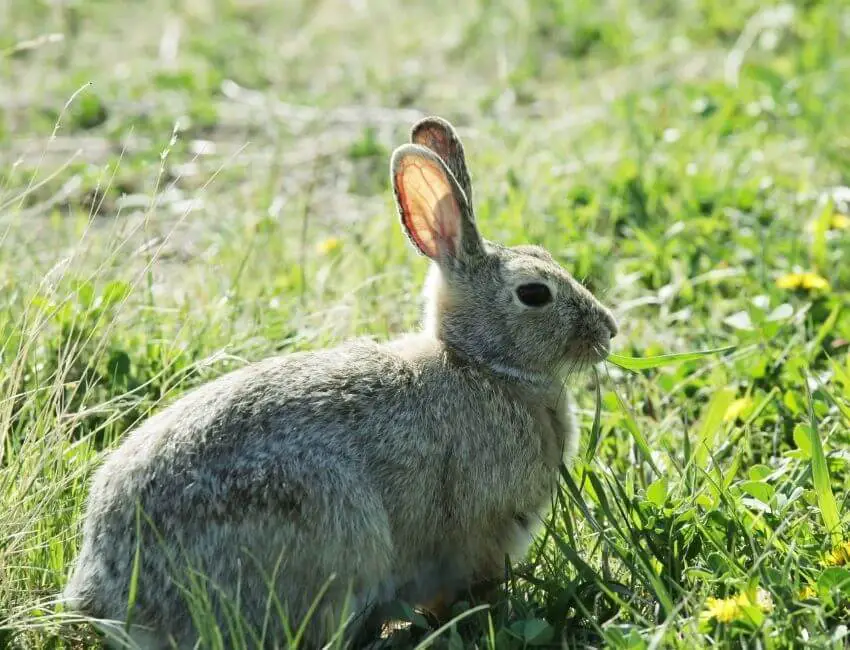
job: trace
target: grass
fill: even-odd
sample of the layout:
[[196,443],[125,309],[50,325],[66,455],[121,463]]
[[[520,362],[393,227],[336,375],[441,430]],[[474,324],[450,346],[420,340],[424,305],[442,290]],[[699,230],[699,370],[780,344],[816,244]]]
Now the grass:
[[[88,647],[98,639],[86,625],[63,626],[51,603],[79,546],[79,515],[96,461],[128,428],[188,388],[270,353],[325,346],[359,333],[385,338],[415,326],[424,262],[412,253],[394,220],[387,180],[388,155],[420,113],[438,113],[456,122],[467,145],[482,231],[496,241],[540,243],[616,310],[621,326],[614,351],[625,357],[662,357],[602,366],[599,402],[591,377],[575,386],[586,446],[563,482],[550,528],[504,590],[507,605],[474,612],[430,641],[441,647],[607,646],[613,648],[846,647],[850,599],[850,557],[846,514],[850,473],[850,190],[843,189],[850,175],[850,5],[836,0],[777,2],[458,0],[400,5],[383,0],[262,2],[245,0],[12,2],[0,5],[0,134],[0,646],[26,648]],[[694,358],[688,353],[731,346],[726,352]]]

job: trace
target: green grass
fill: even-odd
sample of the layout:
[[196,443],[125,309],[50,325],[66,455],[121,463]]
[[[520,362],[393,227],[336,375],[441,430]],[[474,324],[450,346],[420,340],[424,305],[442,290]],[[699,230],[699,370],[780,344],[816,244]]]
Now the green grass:
[[[846,647],[850,585],[850,553],[825,554],[846,540],[850,472],[850,231],[839,191],[850,176],[850,3],[834,1],[773,2],[470,0],[394,3],[387,0],[134,2],[11,0],[0,8],[0,351],[0,647],[84,647],[97,642],[87,625],[63,626],[51,603],[79,546],[79,515],[100,450],[114,447],[125,430],[188,388],[268,353],[325,346],[359,333],[385,338],[415,326],[425,264],[407,245],[395,220],[387,180],[388,157],[419,113],[439,113],[457,124],[467,145],[482,232],[498,242],[539,242],[617,311],[621,327],[614,351],[627,357],[685,356],[602,367],[599,403],[591,376],[575,386],[587,449],[563,480],[551,526],[505,589],[506,603],[468,616],[432,641],[444,647],[516,648],[561,643],[629,648],[763,647]],[[829,286],[794,289],[783,275],[816,272]],[[730,346],[735,349],[701,358],[686,353]],[[717,621],[724,597],[732,622]]]

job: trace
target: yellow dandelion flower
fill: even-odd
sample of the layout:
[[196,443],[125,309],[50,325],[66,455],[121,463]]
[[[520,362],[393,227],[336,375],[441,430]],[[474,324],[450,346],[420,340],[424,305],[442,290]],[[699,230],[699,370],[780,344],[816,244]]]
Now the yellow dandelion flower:
[[748,397],[743,397],[730,403],[725,412],[723,420],[728,422],[735,420],[752,404],[752,400]]
[[765,589],[757,589],[753,596],[745,592],[732,597],[721,599],[711,597],[707,599],[705,609],[700,615],[700,619],[704,622],[712,620],[723,623],[727,623],[747,618],[747,608],[755,607],[764,612],[771,612],[774,606],[771,595]]
[[799,596],[799,600],[808,600],[817,598],[817,593],[811,585],[807,585],[800,591]]
[[776,281],[776,287],[783,289],[798,289],[801,285],[801,274],[795,273],[791,273],[780,276]]
[[849,216],[837,213],[833,215],[830,224],[831,228],[836,229],[850,229],[850,218]]
[[329,255],[334,253],[340,249],[342,245],[341,239],[335,237],[331,237],[320,242],[317,246],[317,251],[323,255]]
[[829,289],[829,282],[823,277],[813,272],[808,272],[803,274],[802,281],[802,287],[805,289],[812,290]]
[[829,283],[825,278],[814,272],[800,272],[796,273],[789,273],[781,276],[775,281],[778,288],[791,290],[796,289],[804,289],[809,291],[824,290],[829,290]]
[[740,616],[741,610],[736,598],[716,599],[718,598],[707,598],[705,610],[701,613],[700,618],[704,620],[716,620],[719,622],[726,623],[734,621]]
[[850,564],[850,541],[846,541],[834,547],[831,551],[826,553],[822,560],[822,564],[827,567],[832,566],[844,566]]

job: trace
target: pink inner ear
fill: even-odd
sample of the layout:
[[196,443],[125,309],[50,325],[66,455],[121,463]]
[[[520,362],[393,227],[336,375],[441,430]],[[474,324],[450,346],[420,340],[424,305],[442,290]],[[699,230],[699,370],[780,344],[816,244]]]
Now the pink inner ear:
[[451,195],[447,195],[437,202],[435,213],[435,223],[438,242],[449,249],[449,252],[453,255],[457,255],[457,246],[459,238],[459,215],[456,203]]
[[434,238],[427,225],[418,213],[414,210],[411,199],[408,195],[407,189],[403,180],[405,172],[405,165],[396,173],[395,180],[399,201],[402,208],[402,220],[406,230],[420,250],[429,257],[434,258],[437,253],[434,243]]
[[441,167],[430,161],[420,158],[408,158],[402,162],[394,178],[405,227],[416,245],[424,254],[433,259],[439,259],[444,254],[456,255],[459,247],[460,229],[460,209],[454,197],[450,183]]

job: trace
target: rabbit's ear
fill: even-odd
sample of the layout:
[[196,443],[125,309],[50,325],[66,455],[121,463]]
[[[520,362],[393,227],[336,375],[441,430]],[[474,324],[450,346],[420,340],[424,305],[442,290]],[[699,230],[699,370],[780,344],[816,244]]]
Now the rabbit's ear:
[[393,153],[391,164],[392,183],[398,208],[402,223],[410,239],[423,254],[442,264],[452,261],[465,262],[483,252],[483,244],[475,225],[465,194],[452,174],[438,155],[425,147],[407,144],[400,147]]
[[472,207],[472,191],[470,178],[467,167],[462,143],[455,130],[449,122],[439,117],[431,116],[421,120],[412,127],[410,137],[412,143],[422,145],[434,151],[443,161],[455,177],[464,193],[468,202]]

